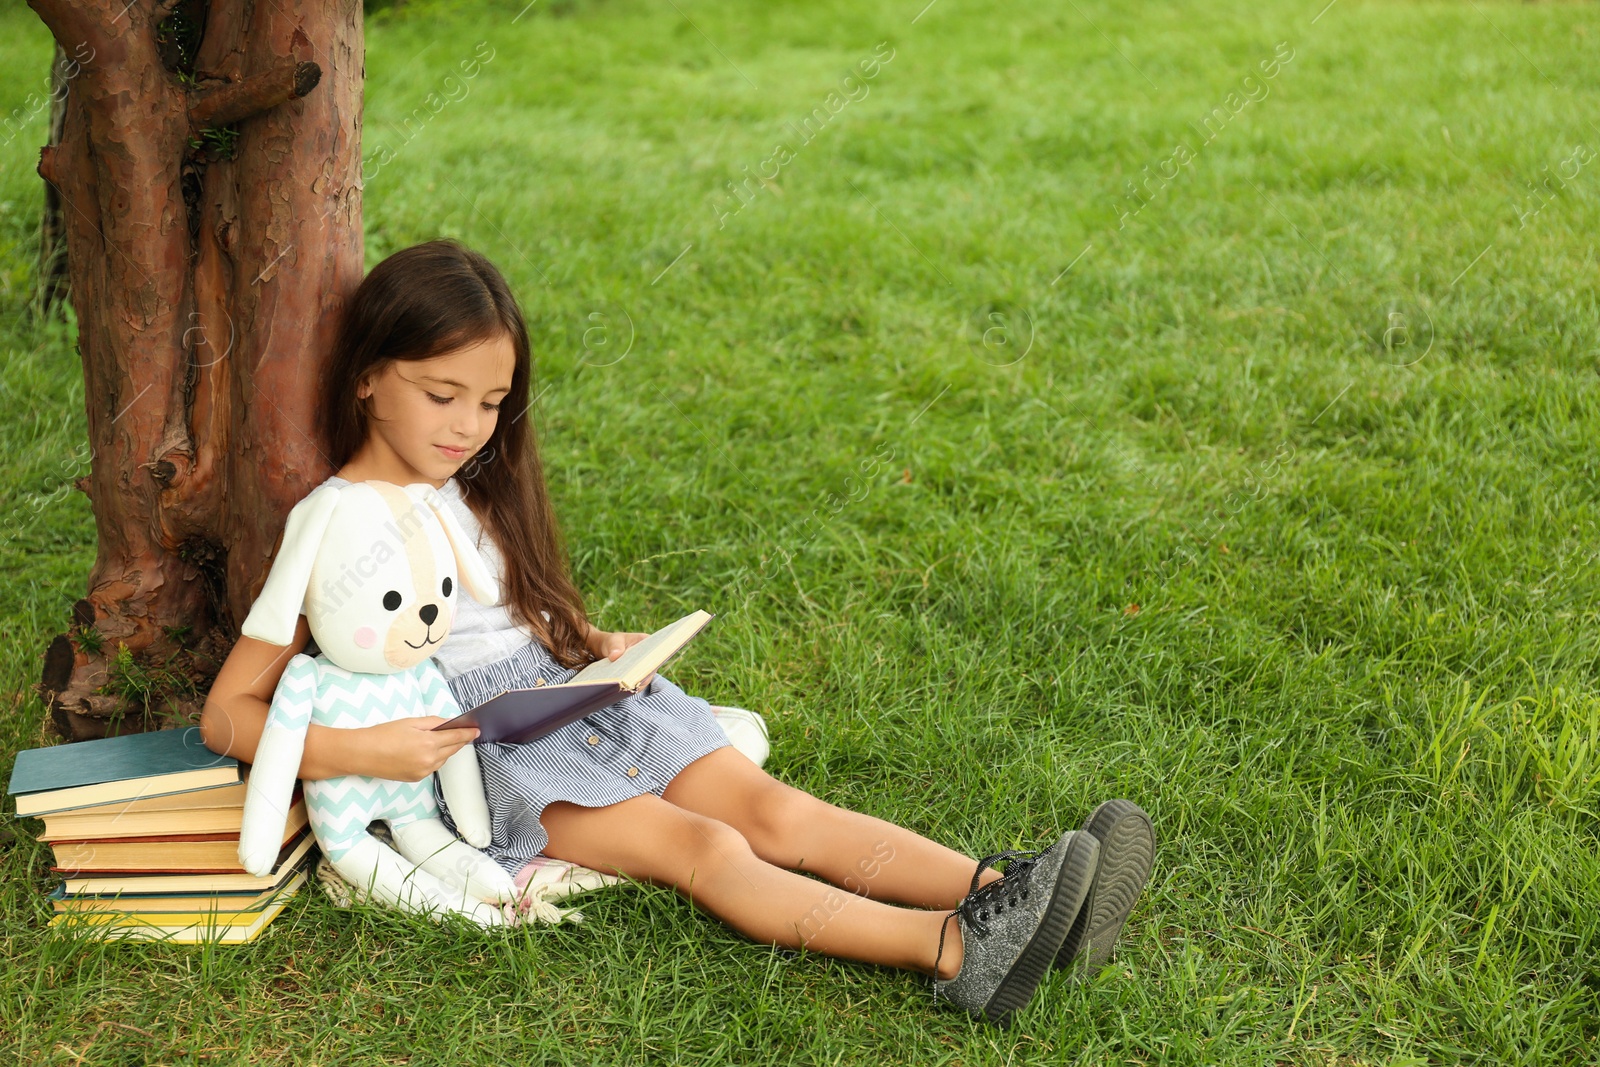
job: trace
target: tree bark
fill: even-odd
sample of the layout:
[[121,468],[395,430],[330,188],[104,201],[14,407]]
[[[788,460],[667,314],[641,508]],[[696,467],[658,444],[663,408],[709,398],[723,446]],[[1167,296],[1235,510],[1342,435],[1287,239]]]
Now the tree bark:
[[57,728],[73,740],[193,719],[264,578],[289,508],[333,470],[314,428],[321,369],[344,301],[360,279],[362,264],[360,137],[363,72],[362,5],[356,0],[176,0],[29,0],[67,55],[89,55],[72,84],[59,143],[42,150],[39,170],[62,199],[71,295],[78,320],[91,458],[90,475],[78,483],[91,499],[98,536],[97,558],[69,629],[50,642],[40,686]]
[[[66,254],[61,201],[53,185],[45,181],[39,236],[40,251],[35,303],[36,312],[43,317],[59,311],[60,304],[67,294]],[[50,112],[47,145],[57,145],[61,139],[71,82],[80,67],[77,61],[70,59],[57,43],[51,69]]]

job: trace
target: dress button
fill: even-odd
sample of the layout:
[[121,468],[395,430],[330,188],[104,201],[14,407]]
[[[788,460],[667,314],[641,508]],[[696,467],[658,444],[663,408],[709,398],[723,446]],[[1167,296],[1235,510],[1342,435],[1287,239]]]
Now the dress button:
[[593,745],[597,745],[601,739],[596,735],[590,735],[587,739],[588,744]]
[[632,778],[637,776],[639,772],[638,768],[636,767],[630,767],[627,773],[628,777]]

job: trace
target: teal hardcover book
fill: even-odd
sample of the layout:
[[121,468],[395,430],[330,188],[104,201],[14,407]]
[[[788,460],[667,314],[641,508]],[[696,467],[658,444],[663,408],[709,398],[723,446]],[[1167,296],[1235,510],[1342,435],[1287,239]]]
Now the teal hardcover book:
[[190,726],[26,750],[17,755],[8,790],[16,801],[18,816],[31,816],[96,804],[104,804],[233,784],[242,780],[239,761],[213,752],[203,745],[198,727]]

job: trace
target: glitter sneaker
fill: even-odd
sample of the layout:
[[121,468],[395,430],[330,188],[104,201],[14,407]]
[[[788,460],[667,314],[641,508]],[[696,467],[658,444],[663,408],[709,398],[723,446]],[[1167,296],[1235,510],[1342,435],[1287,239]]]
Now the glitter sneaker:
[[[934,979],[934,994],[998,1026],[1007,1026],[1013,1013],[1028,1002],[1050,965],[1086,900],[1095,873],[1100,846],[1093,834],[1069,830],[1054,844],[1039,852],[1008,851],[984,858],[978,865],[970,892],[950,915],[956,918],[964,953],[958,974],[950,980]],[[977,883],[985,868],[1005,861],[1003,877],[980,888]],[[942,927],[935,970],[942,953],[946,927]]]
[[[1150,817],[1141,807],[1123,798],[1103,802],[1090,815],[1081,831],[1099,841],[1099,860],[1090,889],[1089,896],[1055,958],[1055,966],[1072,968],[1075,981],[1091,976],[1110,959],[1115,942],[1149,878],[1153,864],[1155,844]],[[1073,966],[1081,959],[1085,967]]]

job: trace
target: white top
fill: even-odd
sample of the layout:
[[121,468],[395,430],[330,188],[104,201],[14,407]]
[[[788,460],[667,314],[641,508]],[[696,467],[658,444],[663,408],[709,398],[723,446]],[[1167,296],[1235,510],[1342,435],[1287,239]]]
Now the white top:
[[[507,606],[482,606],[458,584],[461,591],[451,632],[432,657],[447,680],[475,668],[507,658],[536,639],[530,630],[515,623]],[[478,519],[466,503],[456,480],[451,477],[440,490],[468,537],[473,539],[486,565],[504,594],[504,558],[492,536],[487,536]],[[331,475],[323,484],[341,486],[351,484],[348,480]],[[541,612],[548,621],[548,612]]]

